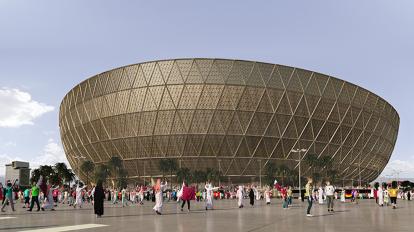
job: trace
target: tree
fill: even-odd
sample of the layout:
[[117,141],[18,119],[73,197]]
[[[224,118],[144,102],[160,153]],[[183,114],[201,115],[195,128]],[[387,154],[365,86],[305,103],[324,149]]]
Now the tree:
[[87,179],[86,184],[89,185],[89,176],[92,171],[93,173],[94,167],[95,169],[95,164],[91,161],[89,160],[87,160],[83,162],[80,167],[83,173],[84,172],[86,175]]
[[108,166],[111,171],[111,173],[110,171],[113,180],[112,185],[113,183],[113,187],[120,187],[115,185],[120,181],[118,181],[121,173],[123,169],[123,162],[119,157],[115,156],[112,156],[108,162]]
[[170,159],[172,158],[166,160],[166,161],[168,169],[167,170],[169,171],[170,175],[170,188],[172,188],[172,178],[173,172],[176,172],[178,168],[178,164],[176,160],[177,159]]
[[184,181],[191,182],[191,173],[189,169],[184,167],[185,168],[179,168],[177,171],[177,180],[180,184],[181,183]]
[[55,168],[49,165],[41,165],[38,169],[34,169],[32,172],[31,182],[37,182],[41,176],[47,180],[48,180],[50,184],[54,185],[58,185],[61,183],[62,179],[62,177],[60,177]]
[[198,184],[206,181],[207,179],[207,173],[203,171],[199,170],[195,170],[192,175],[193,177],[194,182],[197,184],[197,188],[198,186]]
[[273,185],[274,181],[276,178],[275,174],[277,170],[276,166],[273,162],[269,162],[265,167],[265,183],[266,183],[271,186]]
[[224,179],[223,176],[222,172],[216,169],[209,168],[206,170],[206,174],[207,180],[212,181],[214,181],[218,183]]
[[66,164],[64,163],[56,163],[54,166],[55,172],[57,172],[58,176],[62,178],[64,184],[69,184],[70,186],[70,182],[75,179],[75,176],[71,169],[68,169]]
[[31,179],[30,179],[33,184],[33,182],[37,183],[41,175],[40,170],[38,167],[37,169],[33,169],[31,173]]
[[285,183],[284,181],[286,176],[288,176],[290,171],[289,166],[288,168],[287,166],[283,164],[281,165],[280,166],[276,168],[277,175],[281,177],[282,185],[286,184]]
[[328,173],[327,173],[329,169],[331,169],[330,167],[332,163],[332,160],[330,156],[324,156],[320,158],[319,158],[317,163],[316,164],[318,169],[322,171],[324,168],[325,170],[325,177],[329,176],[328,175]]
[[172,178],[173,172],[177,171],[178,165],[176,160],[174,159],[169,158],[165,159],[161,159],[159,162],[159,168],[162,173],[163,179],[164,177],[166,172],[168,172],[170,175],[170,188],[172,188]]
[[162,173],[162,174],[163,179],[165,175],[166,174],[164,173],[169,171],[168,163],[167,159],[160,159],[159,162],[159,169]]
[[107,164],[101,164],[97,166],[94,171],[94,179],[96,183],[100,180],[101,181],[104,183],[105,183],[108,177],[109,175],[110,177],[110,170]]
[[328,169],[326,173],[327,173],[326,176],[327,179],[333,184],[337,182],[338,171],[333,169]]
[[319,181],[320,175],[320,174],[316,172],[316,170],[320,165],[321,162],[318,160],[318,156],[314,154],[308,154],[305,158],[304,160],[306,164],[310,167],[311,172],[311,176],[312,176],[315,182],[317,182],[318,179]]

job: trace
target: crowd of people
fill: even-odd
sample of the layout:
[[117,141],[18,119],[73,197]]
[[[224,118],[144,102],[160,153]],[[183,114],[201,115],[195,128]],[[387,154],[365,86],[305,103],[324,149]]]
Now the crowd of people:
[[[248,198],[250,206],[254,207],[256,201],[263,199],[267,205],[271,205],[271,198],[278,197],[282,199],[281,209],[289,209],[293,202],[293,186],[283,186],[275,180],[272,186],[267,185],[262,188],[254,184],[246,186],[242,185],[234,186],[214,186],[210,181],[201,186],[197,185],[192,186],[184,181],[181,186],[168,186],[168,183],[158,179],[149,185],[125,186],[119,189],[111,187],[104,188],[102,181],[98,181],[95,185],[86,186],[79,182],[71,186],[54,186],[41,176],[38,182],[34,182],[30,188],[20,189],[16,179],[13,183],[8,180],[4,187],[0,182],[0,199],[2,203],[1,211],[4,212],[7,205],[15,212],[15,201],[20,201],[27,211],[32,211],[36,205],[37,211],[53,210],[60,204],[66,204],[74,208],[82,208],[84,204],[92,204],[97,217],[101,217],[104,213],[104,202],[125,207],[131,205],[143,205],[145,201],[154,203],[153,211],[158,215],[162,214],[164,201],[173,201],[180,202],[180,210],[184,211],[185,205],[188,213],[191,209],[191,201],[204,201],[206,211],[214,209],[214,201],[221,199],[237,199],[238,208],[244,208],[244,199]],[[361,198],[373,198],[380,207],[391,205],[395,209],[397,205],[397,199],[404,199],[411,200],[412,191],[402,191],[394,182],[390,185],[384,185],[372,188],[370,193],[356,189],[337,189],[328,181],[315,187],[312,178],[308,178],[304,191],[300,193],[301,199],[307,201],[306,215],[310,217],[313,203],[326,204],[328,212],[334,213],[334,201],[340,199],[340,203],[348,200],[356,205]]]

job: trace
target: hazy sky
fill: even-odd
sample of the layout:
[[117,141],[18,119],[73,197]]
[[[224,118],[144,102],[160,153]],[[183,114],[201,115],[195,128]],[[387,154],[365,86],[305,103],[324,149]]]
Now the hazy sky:
[[58,108],[63,97],[72,87],[92,75],[120,66],[149,60],[185,57],[212,57],[254,60],[300,67],[328,74],[352,82],[376,93],[392,104],[399,113],[401,121],[398,139],[388,170],[382,175],[387,175],[397,168],[404,171],[399,175],[414,177],[414,153],[412,147],[414,126],[413,93],[414,81],[414,0],[338,1],[239,1],[106,1],[102,0],[36,1],[0,0],[0,176],[4,171],[3,164],[15,159],[31,161],[35,165],[66,160],[60,142],[58,123]]

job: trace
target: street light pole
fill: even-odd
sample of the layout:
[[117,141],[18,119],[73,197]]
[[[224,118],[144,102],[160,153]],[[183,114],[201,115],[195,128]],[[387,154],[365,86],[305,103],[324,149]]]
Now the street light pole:
[[301,200],[301,158],[302,160],[301,152],[305,152],[308,150],[303,148],[304,149],[292,149],[291,152],[296,153],[298,153],[299,157],[298,162],[298,173],[299,195],[298,199]]
[[357,163],[353,163],[358,165],[358,170],[359,176],[358,179],[359,177],[358,183],[359,181],[358,185],[360,185],[357,187],[361,188],[362,187],[361,184],[361,162],[360,161]]
[[259,166],[260,164],[259,171],[259,175],[260,189],[262,188],[262,179],[261,175],[262,169],[261,171],[262,167],[262,161],[263,160],[259,159]]

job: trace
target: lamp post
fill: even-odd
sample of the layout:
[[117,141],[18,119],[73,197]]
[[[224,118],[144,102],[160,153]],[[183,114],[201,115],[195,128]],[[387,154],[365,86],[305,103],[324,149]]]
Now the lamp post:
[[218,159],[218,171],[219,179],[218,177],[219,187],[221,186],[221,180],[220,182],[221,176],[221,172],[220,174],[221,168],[221,159]]
[[301,149],[292,149],[291,152],[296,153],[298,153],[299,157],[298,162],[298,173],[299,195],[298,199],[301,200],[301,158],[302,160],[301,152],[305,152],[308,150],[303,148]]
[[260,190],[262,187],[262,173],[261,175],[262,171],[262,161],[263,160],[259,159],[259,180]]
[[362,188],[361,183],[361,172],[360,165],[361,167],[361,162],[357,162],[359,163],[355,163],[353,164],[358,165],[359,178],[358,176],[359,180],[359,186],[357,187]]

